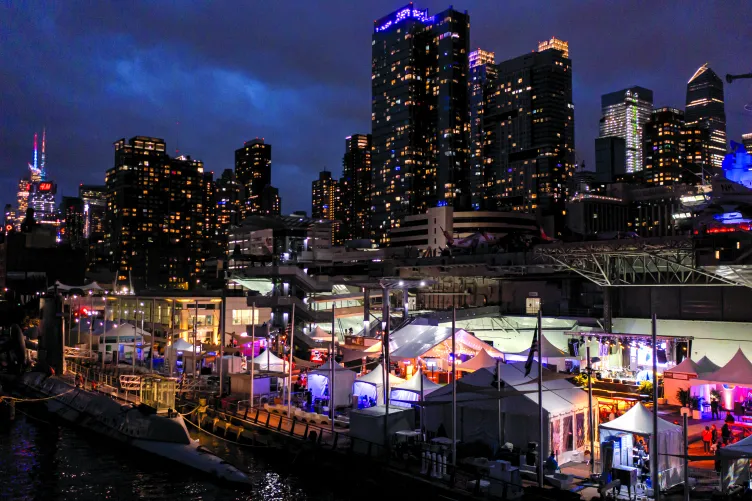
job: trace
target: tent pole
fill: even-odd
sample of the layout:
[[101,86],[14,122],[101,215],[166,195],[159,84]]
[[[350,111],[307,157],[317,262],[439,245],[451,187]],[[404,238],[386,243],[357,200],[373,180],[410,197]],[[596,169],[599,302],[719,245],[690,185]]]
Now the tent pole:
[[[223,369],[224,345],[224,336],[226,328],[225,324],[226,320],[225,313],[226,303],[225,299],[226,295],[225,289],[223,284],[221,299],[221,308],[219,318],[219,365],[218,372],[220,381],[219,388],[220,399],[222,398],[224,391],[224,379],[225,375]],[[154,332],[153,313],[152,309],[152,332]],[[228,370],[229,368],[229,361],[228,363]]]
[[454,478],[456,471],[456,457],[457,419],[456,413],[457,403],[457,397],[456,392],[457,388],[456,383],[456,337],[455,333],[456,327],[456,308],[454,305],[452,308],[452,386],[452,464],[453,468],[452,473],[452,478]]
[[[501,395],[499,395],[498,402],[498,430],[499,448],[504,445],[502,421],[502,412]],[[501,360],[497,358],[496,363],[496,372],[497,386],[497,390],[500,394],[501,389],[500,366]]]
[[153,368],[154,354],[156,342],[155,337],[155,322],[154,315],[156,307],[156,299],[152,299],[151,316],[151,323],[152,333],[150,353],[150,372],[153,373]]
[[249,402],[248,406],[250,410],[253,407],[254,391],[255,363],[254,364],[255,356],[255,334],[256,312],[255,301],[252,306],[252,314],[251,335],[252,339],[251,344],[251,350],[252,352],[250,366],[250,389]]
[[419,419],[420,431],[422,439],[425,440],[423,428],[423,424],[424,398],[424,392],[423,373],[422,368],[420,365],[419,357],[416,361],[419,367],[417,376],[418,375],[420,382],[420,396]]
[[[293,366],[292,362],[294,346],[294,333],[295,311],[295,305],[293,302],[292,308],[290,336],[289,341],[289,345],[290,353],[288,358],[289,370],[288,380],[287,384],[288,398],[288,418],[292,418],[292,407],[291,401],[292,395],[291,396],[292,385],[292,375],[293,371],[292,366]],[[283,368],[284,370],[284,363]]]
[[655,501],[659,501],[660,497],[659,474],[658,433],[658,392],[657,369],[657,318],[655,313],[652,314],[652,355],[653,399],[653,433],[652,448],[650,452],[651,464],[653,471],[653,479],[652,481]]
[[595,434],[594,423],[592,387],[592,372],[591,363],[590,346],[587,346],[586,350],[587,356],[587,365],[588,385],[588,431],[590,446],[590,474],[594,473],[595,458],[594,441]]
[[[389,340],[388,340],[390,324],[389,320],[390,316],[390,299],[389,288],[382,286],[382,348],[383,352],[382,371],[384,381],[384,389],[387,385],[389,366]],[[386,412],[383,425],[383,443],[385,450],[389,450],[388,431],[388,402],[385,392],[385,397],[384,401]]]
[[542,331],[542,310],[539,304],[537,319],[538,339],[537,353],[538,355],[538,393],[539,415],[539,428],[540,444],[538,458],[538,479],[539,487],[543,489],[544,483],[543,465],[544,459],[543,455],[544,453],[544,415],[542,401],[542,381],[543,377],[542,370],[542,346],[543,342]]
[[332,309],[332,322],[331,345],[330,363],[331,363],[330,393],[331,426],[332,437],[334,435],[334,429],[335,407],[336,403],[335,398],[335,380],[336,374],[335,370],[336,358],[335,329],[335,305],[333,300]]
[[689,471],[688,473],[688,425],[687,416],[685,413],[683,416],[683,435],[684,453],[683,464],[684,470],[683,474],[684,486],[684,501],[690,501]]

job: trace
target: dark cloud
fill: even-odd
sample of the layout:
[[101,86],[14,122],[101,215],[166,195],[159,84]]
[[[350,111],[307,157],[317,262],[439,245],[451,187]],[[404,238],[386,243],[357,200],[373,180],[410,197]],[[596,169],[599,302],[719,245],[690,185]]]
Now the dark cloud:
[[[317,2],[239,2],[229,0],[197,2],[5,2],[0,5],[0,150],[0,200],[13,201],[15,184],[30,159],[33,133],[45,124],[49,130],[48,165],[50,174],[60,182],[62,193],[75,194],[77,184],[103,182],[104,172],[112,163],[112,141],[139,134],[166,138],[169,148],[203,159],[208,169],[218,172],[233,165],[233,151],[245,140],[259,136],[273,144],[273,183],[281,188],[284,210],[310,209],[310,183],[324,166],[338,173],[346,134],[370,131],[370,43],[373,20],[399,8],[403,3],[335,1]],[[585,2],[490,2],[486,0],[454,5],[471,14],[472,46],[495,51],[498,61],[531,51],[538,41],[554,35],[569,41],[574,70],[577,157],[593,166],[593,139],[597,135],[600,95],[635,84],[654,89],[656,104],[683,107],[686,81],[698,66],[708,61],[718,74],[750,72],[752,2],[745,1],[703,2]],[[752,100],[752,82],[742,81],[726,87],[729,138],[736,139],[752,129],[752,116],[743,112],[743,105]],[[432,0],[418,5],[436,13],[449,3]]]

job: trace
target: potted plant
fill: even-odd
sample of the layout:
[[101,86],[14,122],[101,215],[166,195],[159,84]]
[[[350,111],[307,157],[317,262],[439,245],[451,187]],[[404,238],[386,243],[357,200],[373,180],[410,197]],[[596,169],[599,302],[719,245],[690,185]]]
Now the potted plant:
[[683,415],[690,415],[690,410],[689,406],[690,400],[690,394],[688,389],[679,388],[676,395],[677,399],[680,403],[681,407],[680,413],[683,417]]
[[699,420],[702,418],[700,409],[700,405],[702,400],[699,396],[690,396],[690,406],[692,410],[692,419]]

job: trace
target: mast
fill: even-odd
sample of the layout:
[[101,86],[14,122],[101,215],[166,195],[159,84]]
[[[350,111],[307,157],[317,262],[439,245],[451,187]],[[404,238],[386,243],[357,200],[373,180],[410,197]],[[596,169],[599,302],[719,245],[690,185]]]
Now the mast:
[[40,174],[41,180],[45,180],[46,178],[46,128],[43,128],[42,142],[41,153],[41,157]]

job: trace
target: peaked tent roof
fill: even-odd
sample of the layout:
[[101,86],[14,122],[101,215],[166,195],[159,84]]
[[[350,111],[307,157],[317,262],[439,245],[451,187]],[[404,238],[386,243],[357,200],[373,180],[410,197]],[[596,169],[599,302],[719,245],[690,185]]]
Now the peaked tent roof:
[[[311,332],[308,336],[312,339],[316,341],[323,342],[327,342],[331,343],[332,335],[331,333],[324,330],[320,327],[316,326],[313,332]],[[335,337],[336,339],[336,334]]]
[[748,457],[746,458],[752,457],[752,435],[739,441],[735,443],[721,448],[719,452],[721,456]]
[[[332,364],[331,366],[332,357],[329,357],[326,362],[317,368],[311,371],[309,374],[316,374],[326,376],[330,376]],[[345,371],[350,372],[354,375],[355,373],[349,369],[345,368],[342,364],[335,362],[335,372]]]
[[[600,428],[631,433],[641,435],[653,435],[653,413],[646,408],[642,403],[639,403],[621,416],[609,422],[598,425]],[[680,427],[658,417],[658,432],[669,431],[679,431]]]
[[[544,358],[564,358],[562,357],[573,358],[566,352],[565,352],[554,345],[549,341],[547,337],[543,334],[542,350]],[[526,356],[529,354],[530,348],[518,353],[514,353],[514,355]]]
[[420,393],[421,389],[421,376],[423,380],[423,391],[425,395],[443,386],[432,381],[425,376],[421,369],[418,373],[414,374],[412,378],[397,386],[393,389],[410,391]]
[[[131,336],[135,334],[142,337],[146,338],[151,339],[151,334],[141,328],[128,323],[123,323],[125,324],[117,325],[106,332],[104,335],[108,337],[113,336]],[[187,349],[190,349],[190,345],[189,345]]]
[[692,374],[696,375],[704,372],[699,366],[696,362],[693,361],[689,358],[687,358],[681,362],[681,363],[674,367],[665,371],[667,373],[674,374],[672,373],[685,374]]
[[252,361],[254,364],[258,364],[260,369],[270,371],[283,372],[287,369],[286,361],[277,356],[272,352],[266,349],[265,351],[256,356]]
[[492,356],[484,349],[477,353],[477,355],[467,362],[457,365],[457,370],[471,372],[483,368],[495,367],[497,363],[497,359]]
[[720,367],[711,361],[707,356],[703,356],[702,358],[697,361],[697,365],[701,372],[705,373],[717,371]]
[[192,345],[188,342],[180,338],[175,342],[171,345],[171,349],[173,349],[179,351],[189,351],[192,349]]
[[705,379],[717,382],[747,385],[752,386],[752,363],[744,354],[740,347],[737,352],[728,363],[721,368],[714,372],[705,376]]
[[[381,363],[372,370],[372,371],[365,375],[361,377],[356,379],[355,382],[360,382],[367,383],[379,386],[382,385],[383,377],[383,368]],[[390,388],[401,384],[405,382],[405,380],[389,372],[389,378]]]
[[[406,359],[417,358],[453,336],[451,327],[444,327],[412,323],[392,333],[389,340],[389,349],[392,357]],[[456,341],[478,351],[485,349],[491,353],[502,356],[501,352],[464,330],[459,328],[455,328]]]

